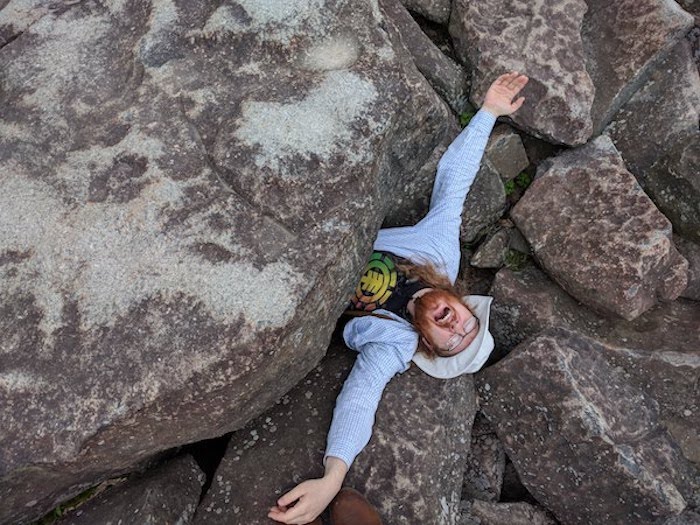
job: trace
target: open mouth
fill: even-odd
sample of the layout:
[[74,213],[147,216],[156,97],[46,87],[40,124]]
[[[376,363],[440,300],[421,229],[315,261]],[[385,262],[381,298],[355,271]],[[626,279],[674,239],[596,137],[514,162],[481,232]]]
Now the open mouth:
[[449,324],[452,320],[454,316],[454,312],[448,307],[445,307],[438,311],[434,318],[436,324],[443,326],[444,325]]

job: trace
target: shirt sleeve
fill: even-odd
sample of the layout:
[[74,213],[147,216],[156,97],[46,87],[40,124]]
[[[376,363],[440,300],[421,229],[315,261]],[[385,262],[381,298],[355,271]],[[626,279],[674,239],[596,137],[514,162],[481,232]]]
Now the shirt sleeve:
[[402,322],[368,317],[352,320],[346,326],[344,334],[347,345],[358,351],[358,357],[337,399],[328,436],[325,457],[332,456],[343,460],[349,468],[355,458],[370,440],[378,405],[386,385],[393,376],[408,369],[409,365],[417,344],[417,336],[413,330]]
[[496,117],[482,108],[472,119],[469,124],[454,140],[439,161],[428,213],[416,226],[381,229],[375,242],[375,249],[385,250],[418,263],[430,262],[446,273],[453,283],[456,278],[459,268],[460,250],[459,239],[462,213],[464,202],[477,174],[489,136],[496,121]]

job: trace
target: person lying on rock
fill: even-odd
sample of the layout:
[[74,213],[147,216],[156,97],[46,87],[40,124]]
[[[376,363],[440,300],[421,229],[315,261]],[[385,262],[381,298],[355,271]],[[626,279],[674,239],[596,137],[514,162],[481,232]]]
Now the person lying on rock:
[[522,106],[525,97],[515,98],[529,80],[526,76],[513,72],[500,76],[492,83],[485,96],[483,106],[451,144],[439,161],[428,214],[414,226],[382,229],[378,233],[372,253],[348,310],[358,316],[346,323],[343,334],[347,346],[358,352],[357,359],[338,397],[328,437],[324,460],[325,472],[323,478],[304,481],[278,499],[277,506],[270,509],[268,517],[285,524],[306,524],[317,518],[339,492],[349,467],[370,439],[376,410],[385,386],[393,376],[408,369],[411,361],[431,376],[445,379],[476,372],[486,363],[494,344],[488,329],[490,297],[476,296],[459,297],[452,288],[459,270],[461,213],[466,196],[477,173],[486,144],[497,117],[511,114]]

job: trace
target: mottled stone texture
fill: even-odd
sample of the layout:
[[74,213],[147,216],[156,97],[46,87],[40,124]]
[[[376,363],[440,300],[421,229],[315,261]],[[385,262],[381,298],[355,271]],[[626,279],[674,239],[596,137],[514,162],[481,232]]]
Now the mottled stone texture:
[[205,477],[192,456],[184,456],[173,460],[143,475],[136,475],[122,484],[115,485],[61,519],[56,525],[167,525],[171,524],[186,525],[190,523],[198,504]]
[[578,303],[535,267],[531,266],[518,273],[503,269],[497,275],[490,293],[494,298],[490,326],[498,351],[506,353],[519,343],[545,330],[555,327],[564,327],[607,342],[608,346],[601,349],[606,359],[625,370],[627,381],[641,389],[658,403],[660,419],[678,443],[686,457],[700,466],[700,438],[697,431],[700,426],[700,407],[697,389],[700,379],[700,304],[690,301],[680,301],[661,304],[632,321],[604,319]]
[[493,168],[499,173],[504,181],[513,179],[529,166],[530,162],[520,136],[512,130],[512,128],[504,124],[497,124],[493,131],[484,153],[484,162],[490,163]]
[[690,135],[698,133],[698,121],[700,114],[700,76],[693,60],[690,42],[684,38],[653,71],[647,83],[621,108],[605,131],[610,136],[625,162],[626,166],[637,178],[643,188],[647,186],[646,182],[652,165],[667,154],[674,144]]
[[[472,376],[465,376],[447,381],[431,378],[414,367],[390,382],[380,403],[372,439],[353,464],[345,484],[360,490],[379,510],[385,523],[412,525],[416,523],[454,524],[458,516],[462,476],[468,451],[470,432],[476,409]],[[265,518],[268,509],[280,495],[302,480],[323,475],[322,461],[326,437],[336,396],[354,360],[354,352],[338,345],[332,346],[326,359],[271,410],[234,435],[211,488],[197,512],[195,523],[208,525],[238,523],[268,523]]]
[[448,111],[407,59],[394,28],[375,2],[319,0],[276,3],[175,0],[91,2],[3,2],[2,27],[11,27],[16,37],[0,51],[2,124],[0,138],[0,329],[4,334],[0,372],[4,408],[0,415],[0,522],[28,520],[84,488],[164,449],[234,430],[268,407],[318,362],[386,210],[388,189],[396,192],[398,176],[418,170],[443,135]]
[[462,499],[490,501],[494,502],[499,501],[505,467],[505,452],[503,446],[494,433],[480,435],[472,435],[471,444],[466,464],[466,468],[462,490]]
[[671,225],[642,190],[632,174],[627,171],[619,154],[607,136],[602,136],[585,146],[565,153],[538,169],[537,178],[511,212],[512,218],[531,246],[535,255],[550,275],[567,291],[577,299],[600,311],[615,314],[628,319],[633,319],[654,305],[658,299],[675,299],[687,285],[687,262],[678,253],[671,240]]
[[500,503],[481,501],[476,500],[468,507],[468,517],[463,525],[556,525],[556,520],[545,510],[524,502]]
[[651,168],[645,182],[645,189],[654,202],[673,224],[674,230],[681,235],[695,242],[700,244],[700,131],[696,130],[694,134],[679,142],[660,160]]
[[678,3],[682,8],[695,17],[695,25],[700,27],[700,0],[678,0]]
[[681,255],[689,262],[688,279],[688,285],[680,296],[697,301],[700,301],[700,245],[684,239],[678,236],[674,236],[674,241]]
[[624,371],[611,366],[603,356],[605,344],[559,328],[519,345],[506,359],[476,375],[481,408],[495,426],[499,436],[528,490],[564,524],[615,524],[646,523],[679,513],[686,507],[692,470],[660,423],[656,403],[640,389],[628,383]]
[[382,4],[385,8],[387,14],[397,26],[401,35],[401,41],[410,52],[414,63],[418,69],[426,78],[436,91],[456,114],[462,113],[469,107],[468,96],[469,85],[467,75],[459,65],[443,53],[423,31],[399,0],[382,0]]
[[481,244],[475,254],[470,258],[470,265],[480,268],[499,268],[503,265],[509,245],[509,230],[505,229],[499,229]]
[[591,111],[594,133],[598,133],[608,123],[615,113],[644,83],[656,64],[693,26],[693,17],[682,10],[674,0],[620,0],[612,2],[605,0],[586,0],[588,7],[582,30],[587,68],[595,86],[595,98]]
[[446,25],[450,17],[451,7],[452,0],[401,0],[402,4],[408,9],[434,22]]
[[531,80],[522,93],[527,99],[527,104],[512,117],[517,125],[530,132],[554,142],[575,145],[585,143],[591,135],[592,127],[590,115],[595,90],[587,72],[581,37],[581,26],[587,9],[584,0],[544,0],[536,2],[521,0],[455,0],[450,25],[450,32],[453,37],[457,53],[473,70],[471,98],[476,105],[481,105],[488,86],[501,73],[514,70],[527,74]]

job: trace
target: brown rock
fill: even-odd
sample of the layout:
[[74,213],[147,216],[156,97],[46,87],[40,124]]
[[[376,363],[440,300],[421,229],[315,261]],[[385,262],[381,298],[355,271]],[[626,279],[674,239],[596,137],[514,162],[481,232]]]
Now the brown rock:
[[678,254],[671,240],[671,225],[644,193],[632,175],[627,170],[609,138],[602,136],[585,146],[562,154],[546,165],[541,165],[535,180],[511,212],[512,218],[531,246],[535,255],[549,273],[563,288],[577,299],[602,312],[612,313],[628,319],[633,319],[654,305],[658,299],[675,299],[687,285],[687,262]]
[[[380,403],[372,439],[353,464],[345,484],[359,490],[377,507],[385,523],[400,524],[430,523],[441,524],[453,523],[459,510],[461,479],[468,451],[470,431],[476,408],[472,377],[466,376],[447,381],[431,378],[414,367],[390,382]],[[237,523],[258,523],[277,498],[302,480],[323,475],[322,461],[326,436],[337,394],[353,362],[353,353],[339,344],[331,347],[328,357],[272,409],[234,435],[215,476],[214,482],[197,512],[195,523],[211,525]]]
[[605,523],[647,523],[682,512],[690,492],[689,480],[692,470],[660,423],[656,403],[641,390],[629,384],[623,371],[610,365],[603,356],[605,344],[569,331],[559,329],[544,333],[518,347],[507,358],[477,374],[479,398],[482,409],[496,427],[497,432],[528,490],[562,522],[574,524]]
[[113,486],[68,514],[56,523],[59,525],[83,525],[106,524],[136,525],[149,524],[190,524],[198,504],[205,477],[192,456],[182,456],[144,474],[133,476],[123,483]]
[[628,169],[636,176],[642,187],[646,189],[646,181],[650,167],[666,154],[673,145],[684,138],[697,132],[700,112],[700,76],[692,58],[690,43],[684,39],[669,53],[668,57],[659,63],[652,73],[648,82],[621,108],[605,131],[611,138],[623,158]]
[[529,132],[555,142],[573,145],[585,143],[591,135],[592,127],[590,113],[594,95],[594,87],[587,72],[581,37],[581,27],[587,7],[583,0],[569,0],[565,3],[553,0],[535,3],[524,1],[496,0],[455,0],[449,27],[458,55],[469,64],[473,72],[471,99],[476,105],[480,106],[488,86],[501,73],[514,70],[527,74],[531,80],[523,92],[528,103],[512,117],[516,124]]
[[595,86],[595,98],[591,112],[594,134],[600,132],[622,105],[644,84],[656,65],[685,35],[693,25],[693,17],[684,12],[673,0],[623,0],[612,2],[601,0],[586,0],[588,8],[582,31],[588,71]]
[[[235,430],[272,404],[318,362],[386,210],[386,188],[397,188],[400,175],[417,171],[445,133],[448,111],[409,62],[391,22],[365,2],[276,5],[269,8],[248,0],[235,4],[198,1],[131,0],[97,5],[89,2],[58,2],[2,49],[0,152],[0,328],[13,336],[3,341],[0,377],[6,410],[0,416],[0,522],[29,520],[101,479],[133,468],[134,464],[162,450]],[[19,7],[39,5],[33,2],[2,2],[3,17]]]
[[679,444],[684,455],[690,460],[700,465],[700,441],[697,431],[700,426],[700,407],[695,389],[700,379],[700,304],[689,301],[680,301],[661,304],[632,321],[612,320],[602,318],[578,303],[534,267],[530,266],[519,273],[503,269],[497,275],[490,293],[494,298],[490,327],[498,349],[505,353],[524,340],[553,327],[564,327],[608,343],[601,350],[607,360],[624,369],[627,381],[643,391],[658,403],[660,420]]

